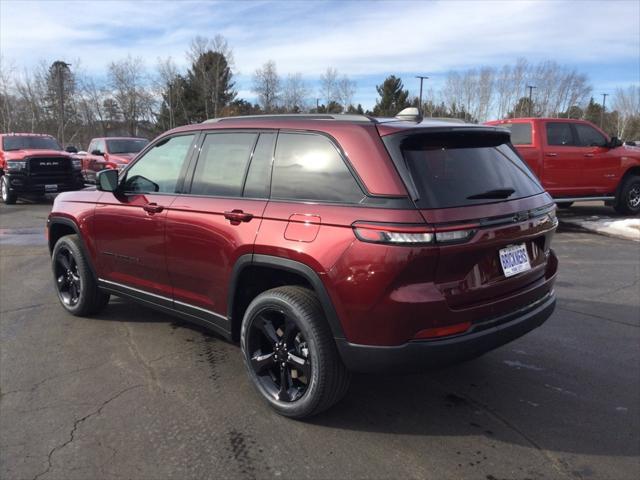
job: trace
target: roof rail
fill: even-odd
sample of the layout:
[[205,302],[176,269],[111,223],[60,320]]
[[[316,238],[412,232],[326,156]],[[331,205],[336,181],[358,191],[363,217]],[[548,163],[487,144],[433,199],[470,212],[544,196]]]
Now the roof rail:
[[215,123],[229,121],[270,120],[274,121],[281,120],[331,120],[356,122],[377,123],[377,119],[365,115],[355,114],[265,114],[263,115],[252,115],[240,116],[224,117],[205,120],[203,123]]

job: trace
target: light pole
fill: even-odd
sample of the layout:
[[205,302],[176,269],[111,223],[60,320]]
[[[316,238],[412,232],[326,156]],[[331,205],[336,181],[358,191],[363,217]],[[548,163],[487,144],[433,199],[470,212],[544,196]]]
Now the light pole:
[[606,93],[602,93],[603,100],[601,113],[600,120],[600,128],[603,128],[604,118],[605,109],[606,101],[606,97],[610,95]]
[[533,104],[532,97],[532,92],[534,88],[538,88],[529,84],[527,87],[529,90],[529,109],[528,116],[531,117],[532,115],[532,108]]
[[420,79],[420,88],[419,99],[419,103],[418,108],[421,115],[422,113],[422,100],[423,86],[423,82],[425,79],[429,79],[429,77],[427,76],[421,76],[419,75],[415,77],[419,79]]

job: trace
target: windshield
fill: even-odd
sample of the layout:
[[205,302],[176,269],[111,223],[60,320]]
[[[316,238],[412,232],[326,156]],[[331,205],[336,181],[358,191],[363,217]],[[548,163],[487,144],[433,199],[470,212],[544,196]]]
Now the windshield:
[[404,172],[405,180],[417,199],[415,204],[420,208],[443,208],[473,205],[522,198],[542,193],[543,189],[533,173],[515,152],[508,142],[508,135],[497,132],[480,131],[476,132],[449,132],[402,134],[385,137],[385,142],[400,171]]
[[49,150],[62,150],[61,146],[58,143],[53,137],[41,136],[12,135],[12,136],[3,136],[3,151],[13,151],[26,149]]
[[108,152],[112,154],[133,153],[137,153],[141,151],[149,142],[145,139],[116,139],[112,140],[107,140],[107,146]]

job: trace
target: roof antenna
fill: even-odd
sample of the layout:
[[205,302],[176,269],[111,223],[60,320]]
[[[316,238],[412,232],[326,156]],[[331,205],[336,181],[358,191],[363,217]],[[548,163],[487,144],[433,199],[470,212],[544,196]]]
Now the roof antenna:
[[402,110],[395,116],[395,118],[401,120],[405,121],[409,121],[417,123],[421,122],[423,118],[418,108],[414,107],[410,107]]

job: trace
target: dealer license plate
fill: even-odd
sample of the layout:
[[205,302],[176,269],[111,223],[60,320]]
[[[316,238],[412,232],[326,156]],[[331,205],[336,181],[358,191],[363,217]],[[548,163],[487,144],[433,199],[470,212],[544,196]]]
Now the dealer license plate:
[[530,270],[531,266],[525,244],[520,244],[507,247],[499,250],[499,254],[500,260],[505,277],[510,277],[522,272]]

